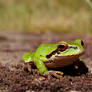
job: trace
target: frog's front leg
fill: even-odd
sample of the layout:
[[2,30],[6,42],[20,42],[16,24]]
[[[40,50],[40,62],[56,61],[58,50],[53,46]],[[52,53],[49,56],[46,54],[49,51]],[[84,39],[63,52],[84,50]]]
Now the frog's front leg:
[[37,58],[36,56],[35,61],[36,66],[40,73],[47,74],[48,72],[48,71],[45,65],[43,60],[41,58]]
[[48,71],[43,61],[41,60],[45,60],[46,62],[46,58],[42,59],[41,58],[39,59],[35,58],[35,62],[36,66],[40,73],[44,73],[42,74],[49,76],[53,76],[57,78],[62,78],[63,72],[55,71],[52,70]]

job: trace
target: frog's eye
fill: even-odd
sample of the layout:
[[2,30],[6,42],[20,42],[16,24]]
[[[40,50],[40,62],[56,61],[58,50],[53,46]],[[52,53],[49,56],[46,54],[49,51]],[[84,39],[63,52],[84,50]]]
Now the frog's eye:
[[63,50],[67,49],[68,45],[66,43],[62,43],[58,45],[58,48],[62,50]]
[[81,39],[81,45],[84,46],[84,43]]

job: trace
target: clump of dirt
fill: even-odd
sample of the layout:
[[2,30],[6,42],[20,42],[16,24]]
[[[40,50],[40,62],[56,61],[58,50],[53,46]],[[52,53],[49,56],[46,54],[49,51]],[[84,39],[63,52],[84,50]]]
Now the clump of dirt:
[[[91,92],[92,90],[92,61],[91,63],[92,58],[91,54],[92,52],[91,47],[92,49],[92,42],[91,44],[92,38],[92,37],[90,34],[86,35],[66,34],[58,34],[46,32],[45,33],[41,33],[37,32],[39,33],[32,33],[28,34],[22,33],[1,33],[0,36],[1,37],[0,44],[0,92],[39,92],[69,92],[73,91],[86,92]],[[85,55],[82,57],[83,61],[84,62],[78,62],[76,65],[80,68],[76,69],[73,65],[59,69],[56,69],[64,72],[64,74],[63,78],[60,79],[55,77],[56,76],[45,76],[39,73],[39,71],[35,68],[31,68],[31,72],[30,72],[23,66],[25,65],[22,59],[23,54],[29,51],[35,51],[38,46],[42,43],[55,43],[62,40],[69,41],[76,39],[76,38],[80,38],[84,41],[85,45]],[[4,41],[2,38],[5,38]]]

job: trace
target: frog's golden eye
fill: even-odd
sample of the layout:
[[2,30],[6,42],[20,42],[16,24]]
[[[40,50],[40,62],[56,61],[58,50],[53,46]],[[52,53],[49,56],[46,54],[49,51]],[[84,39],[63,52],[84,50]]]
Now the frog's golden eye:
[[63,50],[67,49],[68,45],[65,43],[59,43],[58,46],[59,49]]
[[84,46],[84,43],[81,39],[81,45]]

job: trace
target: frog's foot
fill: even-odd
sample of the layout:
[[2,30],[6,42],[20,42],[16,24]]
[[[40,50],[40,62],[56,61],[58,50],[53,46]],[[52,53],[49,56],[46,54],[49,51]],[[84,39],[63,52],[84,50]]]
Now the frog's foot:
[[49,78],[49,76],[53,76],[60,79],[62,78],[63,72],[57,71],[48,71],[48,73],[46,74]]
[[23,70],[25,70],[27,72],[32,72],[32,69],[30,64],[28,63],[24,64],[23,65]]

